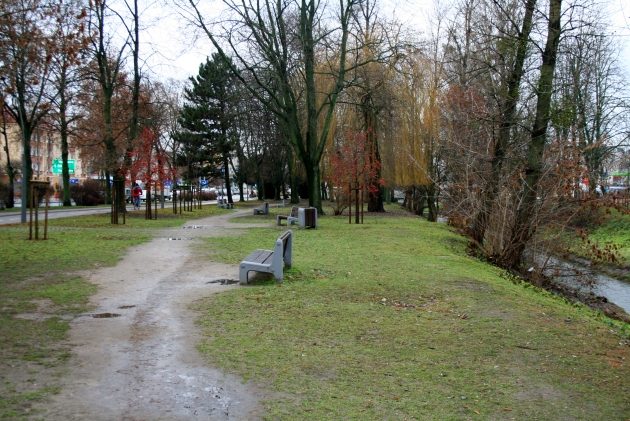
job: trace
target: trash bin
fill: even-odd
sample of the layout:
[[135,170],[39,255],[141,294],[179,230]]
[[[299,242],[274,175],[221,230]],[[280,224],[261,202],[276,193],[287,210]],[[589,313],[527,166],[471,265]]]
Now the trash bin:
[[317,209],[313,207],[307,208],[298,208],[298,226],[304,228],[317,228]]

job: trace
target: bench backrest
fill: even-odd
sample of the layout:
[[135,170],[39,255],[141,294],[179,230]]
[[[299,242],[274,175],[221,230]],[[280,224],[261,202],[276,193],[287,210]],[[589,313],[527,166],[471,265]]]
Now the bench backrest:
[[[278,237],[275,244],[274,250],[274,254],[273,258],[275,261],[277,258],[279,263],[283,261],[286,266],[291,266],[292,254],[292,230],[287,230]],[[283,259],[281,261],[278,259]]]

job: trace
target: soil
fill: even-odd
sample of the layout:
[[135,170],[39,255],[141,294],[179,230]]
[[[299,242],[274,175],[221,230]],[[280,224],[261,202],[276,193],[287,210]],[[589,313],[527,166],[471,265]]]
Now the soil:
[[95,420],[244,420],[262,419],[261,399],[266,397],[255,385],[245,383],[239,378],[208,366],[196,349],[200,336],[194,322],[198,315],[190,307],[194,301],[239,286],[228,282],[238,278],[238,267],[209,261],[197,256],[194,245],[203,237],[237,235],[239,231],[252,225],[230,224],[228,219],[242,212],[196,220],[180,228],[164,230],[150,242],[131,249],[116,266],[100,269],[87,275],[88,280],[100,288],[92,300],[95,311],[71,321],[70,344],[72,351],[69,373],[61,378],[61,391],[38,410],[48,420],[86,419]]

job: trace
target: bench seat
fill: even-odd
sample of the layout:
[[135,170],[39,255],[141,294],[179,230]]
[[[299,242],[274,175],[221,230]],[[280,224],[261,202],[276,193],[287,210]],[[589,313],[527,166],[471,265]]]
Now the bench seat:
[[273,256],[273,252],[269,250],[257,249],[244,258],[243,261],[244,262],[263,265],[271,265],[270,259],[271,260]]
[[253,210],[253,214],[256,215],[268,215],[269,213],[269,204],[268,202],[264,202],[263,207],[259,208],[254,208]]
[[240,262],[239,271],[239,280],[240,284],[248,284],[248,275],[250,271],[272,273],[277,281],[281,282],[283,279],[283,272],[284,266],[291,267],[292,259],[292,230],[287,230],[276,239],[274,250],[257,249],[251,253]]
[[282,220],[287,220],[287,225],[291,225],[295,223],[298,223],[298,207],[292,207],[291,213],[287,216],[283,215],[276,215],[276,224],[279,226],[283,225],[282,224]]

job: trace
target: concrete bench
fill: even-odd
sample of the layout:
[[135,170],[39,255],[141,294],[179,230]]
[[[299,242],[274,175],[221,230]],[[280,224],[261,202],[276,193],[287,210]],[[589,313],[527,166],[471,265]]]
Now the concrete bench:
[[254,208],[253,210],[253,214],[256,215],[268,215],[269,213],[269,204],[268,202],[264,202],[264,204],[262,208]]
[[225,209],[233,209],[233,203],[229,203],[227,199],[225,199],[221,198],[223,199],[217,199],[217,203],[218,207]]
[[292,230],[287,230],[276,239],[274,250],[264,250],[260,249],[256,250],[242,260],[239,269],[239,280],[240,284],[248,284],[248,273],[252,271],[269,273],[273,274],[275,279],[280,282],[283,280],[283,270],[284,266],[291,267],[292,257]]
[[291,212],[291,214],[287,216],[281,215],[277,215],[276,218],[276,222],[278,226],[282,225],[282,220],[287,220],[287,225],[293,224],[298,222],[298,207],[292,207]]

